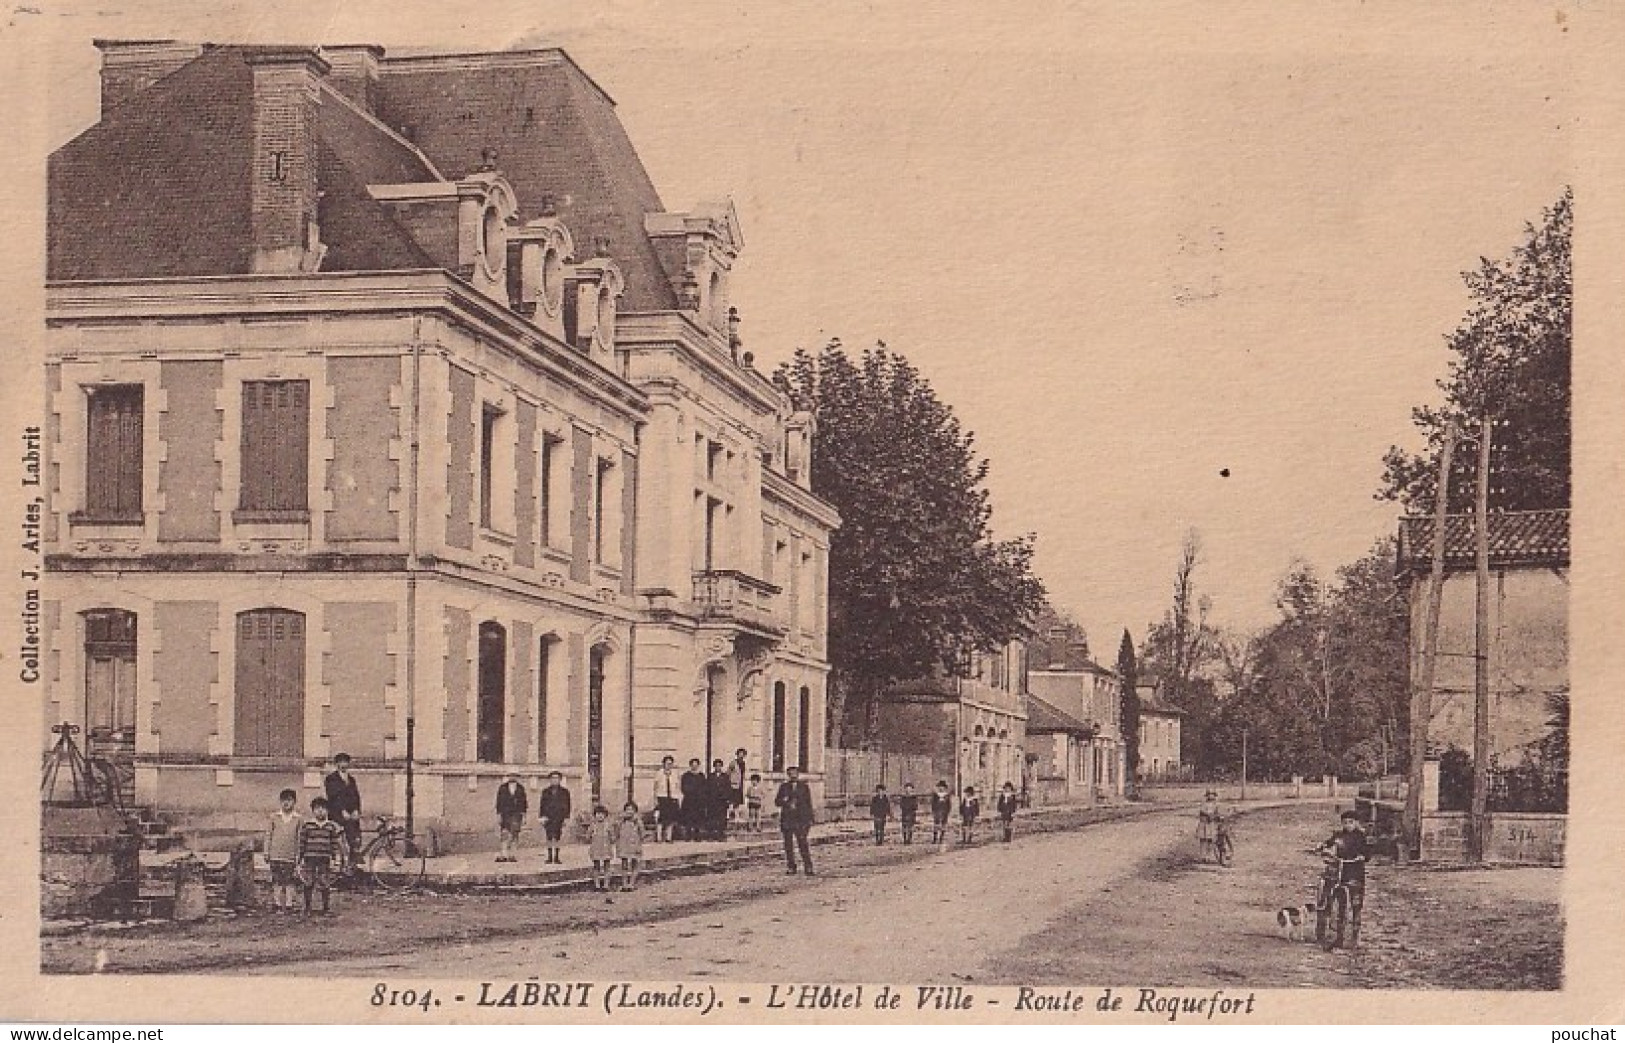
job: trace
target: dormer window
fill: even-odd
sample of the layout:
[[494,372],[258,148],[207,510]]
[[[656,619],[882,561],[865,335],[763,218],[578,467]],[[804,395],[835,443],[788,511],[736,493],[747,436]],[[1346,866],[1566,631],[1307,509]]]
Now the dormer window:
[[597,300],[597,323],[594,333],[596,345],[605,350],[612,350],[614,342],[617,308],[615,295],[609,286],[602,286],[599,290]]
[[503,215],[494,203],[485,208],[482,218],[481,235],[481,250],[483,263],[487,273],[493,279],[499,278],[505,267],[505,240]]
[[564,281],[565,277],[563,256],[556,245],[550,244],[544,254],[541,267],[541,302],[544,312],[549,316],[557,316],[562,308],[565,289]]
[[713,270],[708,281],[706,303],[709,322],[714,328],[727,329],[727,314],[723,275],[720,270]]

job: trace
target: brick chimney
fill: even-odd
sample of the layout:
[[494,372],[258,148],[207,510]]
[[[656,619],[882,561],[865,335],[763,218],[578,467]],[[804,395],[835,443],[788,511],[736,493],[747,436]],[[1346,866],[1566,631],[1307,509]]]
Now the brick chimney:
[[104,117],[118,105],[201,55],[206,45],[168,40],[124,40],[98,39],[93,43],[102,54],[101,73],[101,112]]
[[379,63],[385,52],[381,46],[366,44],[322,46],[321,54],[330,64],[332,69],[327,82],[368,113],[376,115],[379,74]]
[[313,48],[303,47],[250,48],[243,53],[253,76],[253,154],[251,195],[252,271],[256,273],[291,273],[316,271],[323,253],[317,222],[318,188],[317,113],[320,81],[332,68]]

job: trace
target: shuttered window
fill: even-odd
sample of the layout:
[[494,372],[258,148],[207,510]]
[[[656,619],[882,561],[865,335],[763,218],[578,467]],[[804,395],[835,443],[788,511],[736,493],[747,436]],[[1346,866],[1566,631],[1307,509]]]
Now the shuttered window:
[[142,510],[143,435],[143,389],[141,385],[117,385],[87,388],[87,422],[85,514],[94,518],[112,520],[139,520]]
[[304,512],[308,510],[307,490],[309,422],[308,381],[248,381],[243,383],[241,510],[249,512]]
[[234,752],[240,756],[295,758],[303,756],[305,656],[305,617],[297,612],[278,609],[263,609],[240,613],[237,618]]
[[803,772],[810,771],[810,751],[811,695],[808,687],[800,687],[798,731],[798,764]]
[[781,681],[774,684],[771,716],[770,771],[781,772],[785,769],[786,739],[786,705],[787,693],[786,684]]

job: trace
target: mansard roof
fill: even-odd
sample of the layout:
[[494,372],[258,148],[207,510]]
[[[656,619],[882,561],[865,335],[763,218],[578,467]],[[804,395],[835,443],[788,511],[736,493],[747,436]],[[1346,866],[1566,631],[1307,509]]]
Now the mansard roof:
[[[250,186],[253,136],[253,81],[248,60],[260,47],[208,46],[197,57],[104,114],[104,118],[49,157],[48,277],[51,281],[243,274],[250,272],[252,245]],[[321,270],[332,271],[433,267],[425,252],[366,191],[367,184],[440,181],[440,174],[421,152],[325,83],[318,93],[316,132],[318,150],[319,220],[328,249]]]
[[550,204],[581,247],[604,240],[625,278],[623,308],[629,312],[675,310],[677,299],[644,226],[646,217],[666,210],[616,113],[613,100],[559,48],[487,54],[386,57],[380,64],[380,118],[409,136],[448,177],[457,178],[477,169],[489,154],[516,189],[522,222],[536,218]]
[[[372,112],[324,82],[317,101],[322,271],[418,269],[437,266],[403,226],[367,192],[367,185],[457,181],[495,165],[516,191],[520,224],[552,211],[568,226],[582,259],[601,243],[625,275],[624,312],[676,310],[679,301],[646,223],[667,213],[607,94],[560,49],[483,54],[381,56]],[[253,132],[253,78],[247,60],[259,47],[204,45],[196,57],[104,113],[101,121],[54,153],[50,161],[48,278],[55,281],[249,273],[253,253],[250,190]],[[737,239],[737,225],[727,207],[713,207],[727,232]]]

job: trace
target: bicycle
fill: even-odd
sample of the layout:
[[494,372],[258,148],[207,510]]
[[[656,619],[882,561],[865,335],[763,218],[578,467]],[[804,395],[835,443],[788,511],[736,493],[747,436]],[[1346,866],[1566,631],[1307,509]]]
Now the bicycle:
[[1232,861],[1234,849],[1233,839],[1229,827],[1220,821],[1215,838],[1215,853],[1217,864],[1223,867],[1229,867]]
[[[1345,932],[1348,927],[1353,899],[1347,866],[1363,863],[1364,859],[1344,859],[1331,855],[1322,855],[1327,867],[1317,893],[1316,908],[1316,939],[1326,951],[1344,946]],[[1330,869],[1335,862],[1336,868],[1335,875]],[[1357,935],[1350,937],[1350,948]]]
[[403,826],[395,825],[389,815],[377,815],[375,832],[355,855],[351,865],[364,865],[372,886],[391,892],[411,891],[421,885],[426,875],[426,856],[422,848]]

